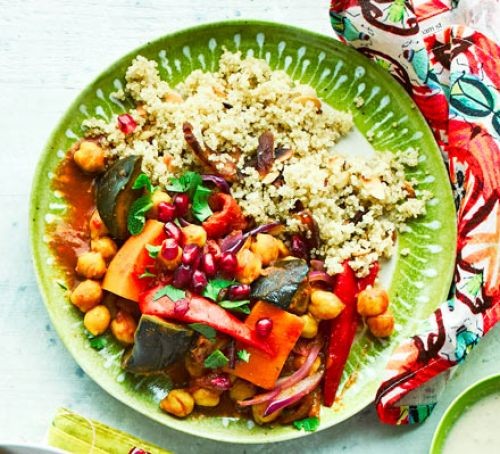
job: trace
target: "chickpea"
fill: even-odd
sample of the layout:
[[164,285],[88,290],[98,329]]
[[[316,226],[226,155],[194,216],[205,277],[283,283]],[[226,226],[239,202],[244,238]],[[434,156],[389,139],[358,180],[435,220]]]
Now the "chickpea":
[[85,173],[102,173],[105,169],[105,165],[106,155],[105,150],[94,141],[84,140],[80,144],[73,156],[75,162]]
[[311,300],[309,306],[309,311],[317,320],[327,320],[336,318],[341,313],[345,306],[339,298],[334,293],[327,291],[315,289],[311,294]]
[[195,224],[191,224],[182,228],[183,236],[185,244],[194,244],[198,246],[203,247],[207,240],[207,234],[204,228]]
[[[318,371],[321,365],[321,358],[318,356],[313,363],[309,372],[308,375],[312,375]],[[304,364],[306,360],[306,356],[297,356],[294,360],[293,365],[298,369]]]
[[244,380],[237,379],[233,384],[229,391],[229,397],[234,401],[242,401],[253,397],[256,393],[256,387],[252,384]]
[[71,303],[75,305],[79,310],[83,312],[87,312],[99,304],[102,300],[103,296],[103,292],[101,286],[98,282],[91,280],[85,280],[77,285],[77,287],[71,292],[70,299]]
[[244,284],[250,284],[260,276],[262,269],[262,263],[260,257],[248,249],[242,249],[237,253],[238,268],[237,266],[236,276],[237,280]]
[[89,279],[98,279],[103,277],[106,272],[106,264],[101,254],[97,252],[87,252],[78,257],[76,271],[79,275],[83,276]]
[[280,247],[278,241],[272,235],[266,234],[258,234],[255,240],[250,247],[251,251],[258,255],[260,257],[261,261],[264,266],[268,265],[274,262],[278,259],[280,252]]
[[123,344],[130,345],[134,343],[134,334],[137,328],[137,324],[135,320],[131,315],[126,312],[119,310],[116,314],[115,318],[111,321],[111,330],[116,339]]
[[281,413],[281,410],[276,411],[267,416],[262,415],[269,404],[270,403],[266,402],[265,403],[254,405],[252,407],[252,414],[254,419],[257,424],[262,425],[273,421],[277,419]]
[[290,255],[290,251],[282,240],[277,240],[278,247],[279,253],[281,257],[286,257]]
[[172,201],[171,197],[165,192],[164,191],[156,190],[151,195],[151,202],[153,203],[153,207],[149,210],[147,214],[148,218],[157,219],[158,215],[158,205],[163,202],[171,203]]
[[315,338],[318,332],[318,322],[309,312],[308,314],[302,315],[301,318],[303,320],[304,324],[302,331],[301,336],[302,337],[309,339]]
[[194,400],[192,396],[186,391],[182,389],[175,389],[170,391],[166,397],[160,402],[160,408],[164,411],[180,418],[183,418],[191,414],[194,408]]
[[91,242],[91,250],[94,252],[100,253],[105,260],[109,260],[113,258],[116,254],[117,250],[117,246],[115,242],[109,237],[100,237],[102,238],[92,239]]
[[357,298],[357,310],[360,315],[367,317],[377,316],[383,313],[387,310],[389,303],[388,293],[382,288],[369,287],[360,292]]
[[92,214],[90,219],[89,224],[91,239],[96,239],[107,235],[109,232],[106,226],[102,220],[97,209]]
[[393,333],[394,329],[395,322],[393,314],[388,310],[382,314],[373,317],[369,317],[365,320],[371,333],[376,337],[382,337],[380,338],[389,337]]
[[103,305],[97,305],[86,313],[84,317],[84,326],[89,332],[95,336],[97,336],[105,332],[109,325],[111,317],[110,313],[107,307]]
[[193,392],[193,396],[195,403],[199,406],[210,407],[214,407],[218,405],[220,401],[220,395],[214,391],[209,389],[201,388]]

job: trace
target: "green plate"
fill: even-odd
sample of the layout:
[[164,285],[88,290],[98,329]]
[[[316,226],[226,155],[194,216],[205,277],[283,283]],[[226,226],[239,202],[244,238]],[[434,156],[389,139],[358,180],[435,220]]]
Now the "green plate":
[[492,394],[500,393],[500,374],[496,374],[485,378],[475,383],[463,391],[450,405],[444,414],[435,432],[430,449],[429,454],[441,454],[447,437],[454,424],[468,409],[480,400]]
[[[332,426],[355,414],[373,401],[388,356],[401,339],[412,334],[418,322],[429,315],[447,296],[453,270],[456,234],[454,204],[446,170],[431,132],[415,105],[401,87],[381,68],[350,48],[330,38],[288,26],[258,21],[237,21],[203,25],[163,37],[126,55],[106,70],[82,92],[70,107],[54,131],[41,157],[33,183],[30,220],[32,249],[39,285],[52,321],[65,345],[85,372],[112,395],[132,408],[170,427],[196,435],[229,442],[258,443],[284,440],[306,435],[292,427],[260,428],[249,422],[223,418],[174,419],[158,410],[158,402],[168,387],[168,380],[154,379],[136,379],[119,368],[121,348],[111,341],[108,347],[98,352],[90,348],[82,330],[82,316],[68,302],[64,291],[56,282],[65,280],[47,244],[47,223],[55,222],[64,213],[65,204],[51,188],[52,173],[72,143],[82,135],[81,123],[89,115],[107,118],[128,108],[110,98],[110,94],[124,84],[124,72],[137,53],[158,61],[161,74],[171,85],[179,82],[194,69],[213,70],[224,47],[266,59],[272,68],[285,70],[294,78],[314,86],[322,99],[339,110],[351,110],[357,127],[371,142],[376,149],[395,151],[411,146],[420,148],[420,162],[408,177],[418,180],[418,188],[432,191],[435,196],[428,204],[428,215],[409,224],[409,231],[399,237],[399,251],[407,247],[412,252],[404,257],[397,255],[386,280],[396,318],[397,333],[388,340],[374,339],[361,330],[344,372],[343,385],[349,377],[350,386],[342,390],[342,401],[331,408],[322,408],[320,429]],[[361,108],[355,107],[353,99],[362,96],[365,102]]]

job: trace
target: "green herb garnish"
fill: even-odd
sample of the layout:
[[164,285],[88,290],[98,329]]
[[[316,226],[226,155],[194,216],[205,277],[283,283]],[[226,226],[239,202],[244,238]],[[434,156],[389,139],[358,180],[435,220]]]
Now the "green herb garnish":
[[249,300],[238,301],[234,301],[224,300],[225,301],[220,301],[218,304],[225,309],[246,314],[250,314]]
[[89,343],[92,348],[99,351],[106,347],[108,343],[107,339],[102,336],[97,336],[99,337],[94,337],[90,339],[89,338]]
[[174,192],[178,192],[182,193],[187,192],[191,199],[193,197],[197,187],[202,183],[202,179],[200,175],[196,172],[189,171],[186,172],[178,178],[169,178],[169,185],[166,186],[167,190]]
[[216,330],[213,328],[204,324],[200,323],[192,323],[187,325],[189,326],[189,327],[195,331],[196,331],[201,334],[205,337],[210,340],[215,340],[216,336]]
[[138,276],[139,279],[152,278],[156,277],[156,275],[155,274],[150,272],[146,270],[145,272]]
[[161,249],[161,246],[159,245],[154,245],[148,244],[145,246],[151,258],[156,259]]
[[152,193],[155,189],[155,188],[152,184],[150,178],[144,173],[140,173],[136,179],[133,184],[132,189],[141,189],[145,188],[149,193]]
[[234,281],[223,279],[213,279],[208,281],[208,283],[202,294],[202,295],[215,301],[216,301],[220,291],[225,288],[227,288],[232,285]]
[[173,285],[168,285],[164,287],[155,292],[153,299],[155,301],[164,296],[166,296],[174,302],[183,299],[186,295],[184,290],[176,289],[178,288],[171,286]]
[[147,195],[141,197],[133,202],[129,210],[127,222],[129,232],[133,235],[137,235],[142,232],[146,221],[146,214],[153,206],[153,202],[151,201],[151,197],[148,193]]
[[209,206],[208,199],[212,192],[209,188],[207,188],[202,185],[198,185],[194,193],[192,207],[192,211],[195,218],[202,222],[214,213]]
[[205,368],[213,369],[217,369],[223,367],[227,365],[229,361],[227,357],[218,349],[212,353],[205,359],[204,364]]
[[313,432],[317,430],[319,426],[319,418],[317,417],[311,417],[300,420],[294,421],[293,424],[295,428],[299,430],[303,430],[307,432]]
[[64,290],[68,290],[68,288],[62,281],[58,280],[55,281],[58,286],[62,289]]
[[238,350],[236,354],[237,354],[238,359],[247,363],[249,362],[250,358],[250,354],[247,350],[243,349],[242,350]]

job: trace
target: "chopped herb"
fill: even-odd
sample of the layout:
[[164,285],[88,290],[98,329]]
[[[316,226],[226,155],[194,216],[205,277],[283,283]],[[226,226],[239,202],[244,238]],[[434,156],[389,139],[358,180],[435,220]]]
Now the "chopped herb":
[[152,193],[155,189],[151,182],[150,178],[144,173],[140,173],[134,182],[132,189],[141,189],[145,188],[149,193]]
[[146,270],[145,272],[138,276],[139,279],[152,278],[156,277],[156,275],[155,274],[150,272]]
[[161,249],[161,246],[159,245],[155,245],[147,244],[146,247],[150,257],[154,259],[156,259]]
[[205,368],[213,369],[217,369],[223,367],[227,365],[229,361],[227,357],[218,349],[212,353],[205,359],[204,364]]
[[192,207],[193,214],[195,218],[202,222],[206,219],[214,213],[209,206],[208,199],[212,192],[209,188],[207,188],[202,185],[198,185],[194,193]]
[[303,430],[307,432],[313,432],[317,430],[319,426],[319,418],[317,417],[311,417],[300,420],[294,421],[293,424],[297,430]]
[[200,323],[192,323],[187,325],[194,330],[201,334],[205,337],[210,340],[215,340],[216,336],[216,330],[213,328],[204,324]]
[[178,178],[170,178],[169,183],[171,184],[167,185],[167,190],[174,192],[178,192],[182,193],[187,192],[191,199],[194,194],[197,187],[202,183],[202,179],[200,175],[195,172],[190,171],[185,173]]
[[58,280],[55,281],[58,286],[62,289],[64,290],[68,290],[68,288],[62,281]]
[[173,302],[183,299],[186,295],[184,290],[176,289],[178,288],[171,286],[173,285],[168,285],[160,289],[154,294],[153,299],[155,301],[164,296],[168,296]]
[[213,279],[208,281],[208,283],[202,294],[202,295],[215,301],[216,301],[220,291],[225,288],[227,288],[232,285],[234,281],[223,279]]
[[237,355],[238,359],[247,363],[249,362],[250,358],[250,354],[247,350],[243,349],[237,351]]
[[236,312],[240,312],[246,314],[250,314],[250,310],[249,306],[250,300],[235,301],[223,300],[225,301],[220,301],[218,304],[222,307],[228,310],[231,310]]
[[106,338],[102,336],[97,336],[99,337],[95,337],[89,338],[89,343],[91,347],[92,348],[96,350],[101,350],[107,346],[108,342]]
[[153,206],[150,195],[148,194],[134,201],[129,210],[127,222],[129,232],[133,235],[137,235],[142,232],[146,221],[146,214]]

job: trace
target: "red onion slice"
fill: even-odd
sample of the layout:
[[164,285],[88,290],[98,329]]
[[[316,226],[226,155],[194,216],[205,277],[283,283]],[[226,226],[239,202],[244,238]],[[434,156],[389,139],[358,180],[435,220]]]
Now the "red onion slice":
[[325,266],[323,261],[318,259],[311,259],[310,262],[311,269],[314,271],[325,271]]
[[267,416],[275,412],[295,403],[314,390],[314,389],[319,383],[324,372],[318,372],[304,379],[291,387],[281,391],[268,406],[264,412],[264,416]]
[[240,406],[248,406],[260,404],[272,400],[283,390],[294,385],[307,375],[318,355],[321,348],[320,344],[314,344],[310,351],[306,360],[302,366],[293,374],[287,377],[282,378],[277,381],[277,385],[273,390],[256,396],[251,399],[237,402]]
[[257,227],[243,234],[242,232],[238,231],[231,233],[222,240],[221,247],[222,252],[231,252],[235,253],[239,251],[248,237],[255,235],[259,233],[268,233],[283,226],[278,222],[272,222],[274,223],[265,224]]
[[243,406],[243,407],[255,405],[267,402],[271,400],[275,397],[277,396],[280,391],[279,387],[265,393],[256,396],[251,399],[246,400],[242,401],[237,401],[238,405]]
[[303,365],[296,371],[292,375],[285,377],[279,379],[276,384],[279,389],[284,389],[288,388],[292,386],[304,378],[308,374],[316,359],[320,351],[321,347],[319,343],[315,343],[312,347]]
[[333,287],[335,280],[334,278],[323,271],[311,271],[308,275],[308,280],[310,283],[315,282],[323,282],[327,284],[328,286]]
[[203,174],[202,176],[201,174],[202,181],[206,182],[210,182],[214,184],[220,191],[228,194],[230,193],[230,189],[229,185],[226,180],[222,177],[217,175],[211,174]]

